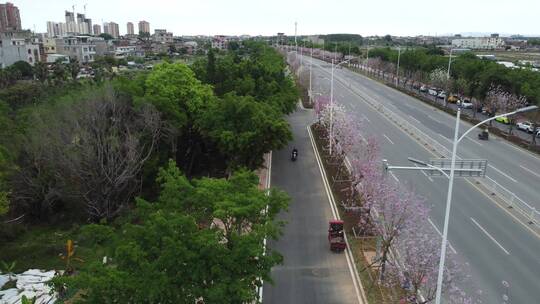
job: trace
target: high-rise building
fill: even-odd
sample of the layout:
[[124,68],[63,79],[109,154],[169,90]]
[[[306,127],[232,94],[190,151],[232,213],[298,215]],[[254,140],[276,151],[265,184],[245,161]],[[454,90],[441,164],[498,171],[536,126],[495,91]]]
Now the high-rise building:
[[21,21],[19,12],[18,8],[11,3],[8,2],[4,4],[0,4],[0,32],[9,31],[16,31],[21,30]]
[[65,19],[66,23],[75,22],[75,17],[74,13],[75,12],[65,11]]
[[102,33],[101,28],[102,27],[98,24],[94,24],[96,25],[93,25],[93,34],[97,36],[101,34]]
[[138,27],[139,33],[150,33],[150,26],[149,22],[143,20],[138,23]]
[[91,35],[93,34],[92,19],[88,18],[85,18],[84,21],[86,24],[87,29],[88,31],[87,33]]
[[103,32],[110,35],[115,38],[118,38],[119,36],[119,25],[116,23],[113,22],[103,23]]
[[132,22],[128,22],[127,25],[127,35],[134,35],[134,26]]
[[78,34],[79,30],[79,29],[76,22],[75,21],[75,12],[65,11],[66,29],[67,34]]
[[90,18],[86,18],[85,14],[77,13],[77,23],[76,32],[79,34],[92,34],[92,21]]

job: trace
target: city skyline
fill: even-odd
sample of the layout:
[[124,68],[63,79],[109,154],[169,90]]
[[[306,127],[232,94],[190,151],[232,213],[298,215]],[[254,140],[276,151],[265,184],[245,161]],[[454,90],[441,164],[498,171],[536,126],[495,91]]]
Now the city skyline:
[[[335,10],[328,10],[328,3],[319,0],[309,1],[302,0],[292,3],[283,1],[261,2],[254,6],[253,1],[241,0],[224,3],[214,0],[183,3],[171,3],[161,0],[152,1],[152,6],[133,6],[127,1],[111,1],[97,0],[86,5],[86,14],[96,24],[112,21],[119,24],[134,23],[144,20],[150,22],[152,28],[164,28],[178,35],[275,35],[278,31],[294,36],[294,21],[298,22],[298,35],[341,33],[356,33],[364,36],[377,35],[415,36],[420,35],[438,36],[462,33],[499,33],[503,35],[520,34],[526,36],[536,36],[540,34],[535,24],[535,14],[540,8],[540,3],[533,3],[523,0],[517,0],[512,4],[516,7],[528,7],[517,14],[510,13],[504,8],[483,0],[472,2],[457,0],[450,6],[425,0],[410,1],[406,3],[391,1],[382,8],[349,0],[342,2]],[[84,1],[71,1],[61,0],[50,3],[22,0],[11,2],[21,10],[22,27],[46,33],[46,21],[62,21],[66,10],[71,10],[74,3],[76,13],[83,13]],[[120,30],[121,35],[127,34],[124,26]],[[489,14],[481,13],[489,9]],[[378,14],[372,12],[379,10]],[[329,11],[335,12],[329,15]]]

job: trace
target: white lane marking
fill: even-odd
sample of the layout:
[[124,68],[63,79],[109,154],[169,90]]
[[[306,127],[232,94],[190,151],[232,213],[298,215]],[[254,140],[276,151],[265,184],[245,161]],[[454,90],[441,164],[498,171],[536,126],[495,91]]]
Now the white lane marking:
[[390,171],[390,175],[398,182],[399,182],[399,179],[395,176],[393,172]]
[[[426,172],[422,170],[421,172],[432,182],[434,182],[432,178],[429,176],[428,176]],[[419,165],[415,164],[416,167],[419,167],[417,166]]]
[[[265,185],[267,193],[268,196],[270,192],[271,183],[271,179],[272,159],[272,151],[269,152],[269,157],[266,180],[266,185]],[[263,300],[263,295],[264,281],[261,277],[261,286],[259,290],[259,298],[262,304]],[[265,255],[266,251],[267,244],[267,240],[266,236],[263,240],[263,246],[264,252],[263,250],[263,255]],[[268,206],[267,204],[265,211],[267,214],[268,210]]]
[[[526,223],[511,212],[504,206],[500,203],[492,198],[493,197],[480,188],[472,181],[468,179],[464,179],[470,186],[474,188],[480,193],[484,195],[485,197],[508,215],[512,217],[521,227],[527,230],[535,236],[540,238],[540,234],[534,230]],[[365,103],[368,107],[372,108],[374,112],[380,116],[385,119],[391,124],[406,135],[414,140],[416,139],[409,134],[387,117],[379,112],[377,108],[368,101],[368,99],[376,100],[371,97],[367,95],[362,94],[349,88],[347,88],[351,93],[359,97],[361,101]],[[525,154],[530,157],[540,160],[540,157],[536,156],[531,153],[520,148],[514,146],[504,141],[498,141],[513,148]],[[439,157],[434,152],[423,145],[419,143],[419,146],[435,157]],[[428,111],[440,112],[435,108],[428,108],[428,105],[421,102],[419,103],[421,106],[425,106]],[[361,77],[367,80],[371,80],[371,79],[360,74],[357,74]],[[329,74],[330,72],[323,69],[321,70]],[[458,155],[457,159],[460,159]]]
[[535,158],[535,160],[540,160],[540,157],[534,155],[530,152],[518,147],[503,140],[504,141],[498,141],[514,149],[523,153],[530,157]]
[[500,170],[493,166],[489,164],[488,165],[488,166],[496,171],[507,178],[516,183],[517,183],[517,180],[516,180]]
[[480,146],[483,146],[483,144],[479,143],[477,140],[472,138],[466,137],[468,139],[472,142]]
[[446,137],[441,134],[438,134],[439,136],[451,143],[452,143],[452,141]]
[[538,177],[540,177],[540,174],[537,173],[521,165],[520,166],[521,168]]
[[408,115],[411,119],[415,121],[416,123],[421,124],[421,122],[412,116],[410,115]]
[[484,229],[474,218],[470,217],[471,221],[473,221],[482,231],[483,232],[495,243],[508,255],[510,255],[510,254],[499,242]]
[[383,134],[383,135],[391,144],[395,144],[394,143],[387,135]]
[[366,115],[363,115],[363,117],[367,122],[371,122],[370,121]]
[[[429,223],[430,223],[440,236],[442,237],[442,233],[440,231],[430,218],[428,218]],[[452,250],[454,254],[457,254],[457,252],[451,244],[449,240],[448,242],[449,246],[451,250]]]

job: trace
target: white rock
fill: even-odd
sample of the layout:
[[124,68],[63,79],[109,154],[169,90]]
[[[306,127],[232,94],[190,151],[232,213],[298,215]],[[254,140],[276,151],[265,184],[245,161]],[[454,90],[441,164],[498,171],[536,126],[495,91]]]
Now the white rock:
[[11,304],[15,303],[20,299],[19,295],[19,291],[15,288],[11,288],[6,290],[0,291],[0,303],[5,304]]
[[9,298],[18,294],[18,290],[15,288],[10,288],[12,289],[8,289],[0,291],[0,299],[5,300]]

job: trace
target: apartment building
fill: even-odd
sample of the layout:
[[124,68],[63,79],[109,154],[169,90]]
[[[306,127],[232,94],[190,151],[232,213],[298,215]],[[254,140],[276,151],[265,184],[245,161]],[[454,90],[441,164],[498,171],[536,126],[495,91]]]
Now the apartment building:
[[105,40],[100,37],[78,36],[71,36],[55,39],[57,53],[63,55],[67,56],[71,58],[76,58],[79,62],[84,63],[93,62],[96,56],[100,56],[104,55],[107,48],[107,44]]
[[0,32],[0,68],[4,68],[18,61],[25,61],[32,65],[39,61],[41,56],[39,44],[35,42],[30,31],[12,31],[8,32]]

